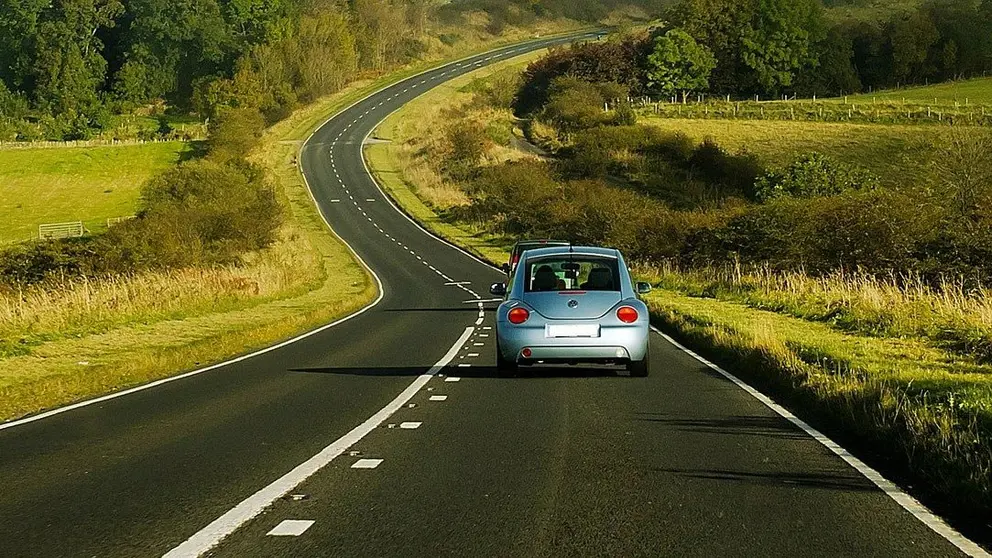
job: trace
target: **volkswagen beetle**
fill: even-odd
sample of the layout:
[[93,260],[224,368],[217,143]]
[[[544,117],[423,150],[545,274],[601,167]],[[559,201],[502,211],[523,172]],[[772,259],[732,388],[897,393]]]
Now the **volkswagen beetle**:
[[496,312],[496,349],[497,369],[501,375],[512,375],[520,365],[549,364],[580,364],[589,363],[626,365],[632,376],[646,376],[649,372],[649,318],[647,306],[637,296],[651,291],[648,283],[633,284],[630,273],[620,252],[614,249],[591,247],[558,246],[525,251],[508,284],[496,283],[489,289],[493,295],[506,297]]

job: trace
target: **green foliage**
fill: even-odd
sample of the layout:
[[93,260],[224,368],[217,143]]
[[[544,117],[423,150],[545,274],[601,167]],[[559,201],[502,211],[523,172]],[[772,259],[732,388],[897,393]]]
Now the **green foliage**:
[[825,26],[819,3],[815,0],[758,0],[756,12],[752,15],[751,24],[743,28],[741,41],[743,61],[754,73],[758,83],[767,91],[777,91],[781,88],[791,86],[795,75],[803,67],[816,66],[818,62],[813,56],[813,45],[825,36]]
[[514,101],[514,110],[519,115],[531,115],[546,105],[553,85],[557,79],[567,77],[591,83],[615,83],[627,88],[625,95],[639,96],[645,94],[647,80],[643,63],[652,46],[647,36],[629,36],[617,41],[577,44],[567,48],[553,49],[551,53],[529,65],[522,76],[522,83]]
[[492,143],[485,125],[479,122],[458,119],[447,129],[448,154],[444,166],[447,173],[454,177],[463,178],[470,175],[474,172],[474,167],[480,163]]
[[542,119],[552,123],[562,134],[566,134],[612,122],[614,117],[606,111],[606,105],[626,102],[627,92],[625,87],[614,83],[591,83],[575,77],[560,77],[552,81],[548,93],[548,101],[541,114]]
[[647,74],[649,88],[670,97],[681,93],[684,99],[691,92],[705,90],[709,85],[709,76],[717,62],[711,51],[707,48],[698,44],[688,33],[680,29],[673,29],[655,39],[654,49],[647,58],[648,69]]
[[244,107],[225,110],[212,121],[209,128],[208,150],[209,158],[222,163],[240,160],[244,158],[252,148],[256,146],[265,128],[266,123],[262,114],[255,107]]
[[757,180],[755,185],[756,195],[759,200],[766,201],[781,197],[807,198],[836,195],[851,190],[871,190],[877,188],[878,178],[864,170],[839,163],[820,153],[812,152],[799,158],[785,168],[771,171]]

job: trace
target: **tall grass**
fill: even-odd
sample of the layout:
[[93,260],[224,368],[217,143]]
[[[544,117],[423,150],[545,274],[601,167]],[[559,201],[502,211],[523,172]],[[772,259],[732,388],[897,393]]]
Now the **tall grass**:
[[825,322],[841,330],[874,336],[896,338],[923,338],[935,346],[953,351],[982,363],[992,363],[992,301],[986,288],[966,289],[960,281],[949,278],[934,287],[914,275],[893,275],[885,277],[841,270],[822,276],[813,276],[801,271],[777,271],[766,267],[733,265],[682,270],[670,265],[644,267],[641,271],[665,288],[693,295],[729,300],[807,320]]
[[83,278],[63,278],[24,288],[0,288],[0,340],[0,358],[29,353],[32,345],[45,341],[100,332],[132,323],[184,317],[241,307],[247,302],[255,304],[304,292],[318,285],[320,264],[316,254],[296,240],[285,239],[272,249],[250,255],[243,265],[155,271],[111,276],[98,280]]

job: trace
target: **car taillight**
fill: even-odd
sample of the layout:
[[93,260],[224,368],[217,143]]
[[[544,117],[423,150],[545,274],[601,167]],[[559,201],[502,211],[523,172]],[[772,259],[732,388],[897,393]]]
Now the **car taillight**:
[[633,323],[637,321],[639,316],[637,311],[633,308],[628,306],[623,306],[618,309],[616,313],[619,320],[625,323]]
[[525,322],[529,317],[529,311],[521,307],[517,307],[510,310],[508,314],[508,319],[511,323],[516,324],[521,324]]

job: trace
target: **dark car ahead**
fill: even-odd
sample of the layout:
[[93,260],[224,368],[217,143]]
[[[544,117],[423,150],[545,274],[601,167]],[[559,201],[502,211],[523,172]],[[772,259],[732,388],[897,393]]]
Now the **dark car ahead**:
[[528,250],[535,249],[559,246],[569,246],[571,242],[563,240],[540,239],[519,240],[512,248],[509,262],[503,265],[502,269],[508,276],[514,272],[520,260],[523,253]]

